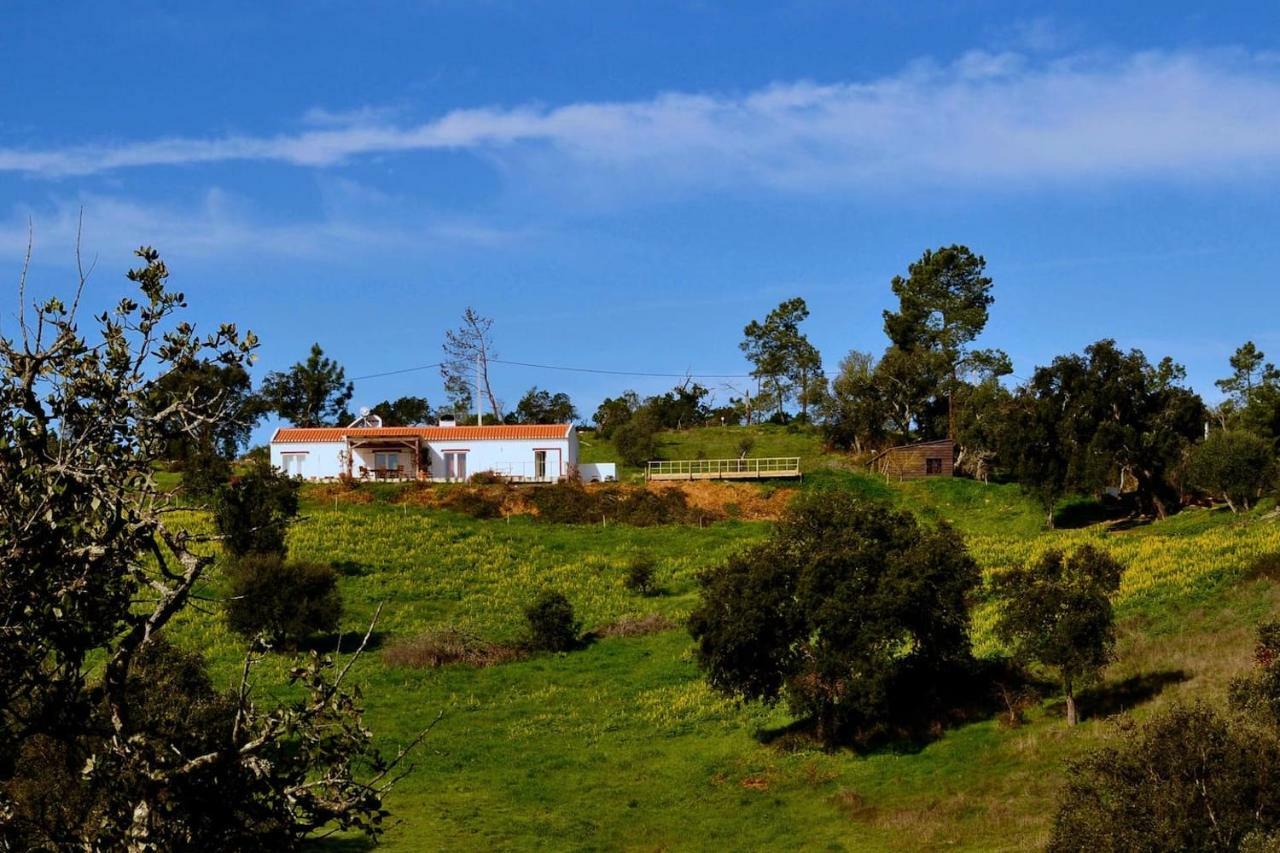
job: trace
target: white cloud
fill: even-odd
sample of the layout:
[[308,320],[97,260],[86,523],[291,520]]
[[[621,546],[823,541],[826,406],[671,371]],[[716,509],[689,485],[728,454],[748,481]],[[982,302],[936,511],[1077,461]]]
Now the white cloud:
[[1105,58],[1083,55],[1047,61],[1017,54],[971,52],[946,67],[915,62],[899,74],[866,82],[778,84],[744,94],[666,93],[646,100],[458,110],[420,125],[394,124],[376,110],[335,115],[314,111],[309,119],[331,125],[269,137],[178,138],[47,150],[0,148],[0,170],[53,177],[97,173],[121,168],[247,160],[280,162],[303,167],[326,167],[369,155],[432,150],[466,150],[518,165],[523,157],[562,157],[575,172],[694,186],[758,186],[801,191],[843,191],[908,183],[951,186],[998,185],[1142,177],[1180,177],[1272,174],[1280,167],[1280,68],[1265,58],[1236,52],[1151,53]]
[[312,221],[280,223],[257,216],[249,202],[217,188],[207,191],[194,203],[183,205],[160,205],[123,198],[91,194],[52,200],[45,204],[16,206],[0,222],[0,258],[19,259],[26,253],[30,233],[36,258],[48,263],[71,263],[83,212],[82,252],[90,259],[100,252],[111,258],[144,244],[160,248],[168,258],[208,258],[236,251],[244,255],[324,260],[393,250],[400,254],[418,251],[437,252],[450,247],[498,248],[525,238],[525,233],[462,220],[408,213],[391,223],[356,217],[330,216]]

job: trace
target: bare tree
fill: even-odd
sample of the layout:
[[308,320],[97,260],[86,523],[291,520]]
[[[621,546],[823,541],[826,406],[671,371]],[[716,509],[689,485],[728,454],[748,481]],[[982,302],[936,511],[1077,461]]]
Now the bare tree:
[[0,849],[282,849],[322,827],[380,832],[382,796],[405,752],[384,760],[374,748],[356,696],[342,685],[370,635],[344,663],[316,654],[289,673],[295,699],[253,698],[251,673],[262,648],[247,653],[238,688],[230,698],[213,690],[200,655],[185,653],[183,688],[168,691],[154,676],[166,626],[198,600],[216,536],[191,533],[175,494],[159,489],[153,475],[174,423],[192,435],[237,414],[232,401],[163,381],[172,371],[193,363],[241,366],[249,361],[257,340],[228,324],[201,338],[190,323],[170,321],[184,297],[166,288],[167,268],[153,249],[143,248],[143,266],[128,273],[141,292],[99,316],[97,335],[87,339],[76,326],[83,273],[70,306],[54,298],[19,316],[17,339],[0,339],[0,525]]
[[474,399],[473,394],[487,400],[495,420],[501,420],[501,406],[491,387],[489,377],[489,362],[497,356],[491,335],[492,319],[484,317],[469,306],[464,312],[462,325],[455,330],[446,331],[443,347],[445,359],[441,366],[441,375],[447,392],[457,408],[469,408]]

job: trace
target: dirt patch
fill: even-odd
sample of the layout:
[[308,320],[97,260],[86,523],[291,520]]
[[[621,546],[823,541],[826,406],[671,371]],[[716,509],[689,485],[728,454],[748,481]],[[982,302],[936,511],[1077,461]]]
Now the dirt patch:
[[366,504],[371,503],[376,499],[372,493],[359,487],[339,482],[335,483],[325,483],[317,485],[310,495],[319,502],[333,502],[355,504]]
[[386,649],[383,653],[384,662],[390,666],[417,668],[436,668],[448,665],[459,664],[481,668],[514,661],[524,656],[522,650],[515,646],[492,643],[460,629],[450,627],[430,631],[411,639],[399,642]]
[[647,484],[647,488],[655,491],[676,490],[684,493],[689,506],[721,517],[748,520],[777,520],[796,493],[793,487],[769,488],[747,483],[712,481],[673,482],[666,481]]
[[447,509],[480,518],[492,518],[531,514],[532,510],[527,499],[527,492],[509,485],[472,485],[417,483],[406,488],[395,497],[395,502],[440,509]]
[[650,614],[642,616],[624,616],[595,630],[594,633],[601,638],[616,637],[632,637],[649,635],[674,629],[678,626],[674,621],[662,614]]

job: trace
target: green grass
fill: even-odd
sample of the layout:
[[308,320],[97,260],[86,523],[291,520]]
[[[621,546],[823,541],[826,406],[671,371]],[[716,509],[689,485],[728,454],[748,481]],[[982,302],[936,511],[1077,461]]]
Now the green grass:
[[[365,697],[368,721],[388,750],[406,741],[441,709],[445,716],[387,803],[395,817],[386,849],[802,849],[816,850],[1025,849],[1044,842],[1054,797],[1067,759],[1098,743],[1111,727],[1097,715],[1070,731],[1051,698],[1032,712],[1027,726],[1007,729],[990,720],[953,729],[920,750],[827,754],[808,747],[782,749],[757,737],[790,721],[785,709],[734,705],[708,692],[691,657],[691,641],[681,629],[641,638],[602,639],[584,650],[479,670],[457,667],[426,671],[388,667],[375,651],[354,672]],[[480,521],[440,511],[387,502],[395,490],[382,490],[375,504],[318,503],[305,493],[304,520],[289,534],[293,557],[331,561],[341,568],[345,631],[360,631],[381,601],[383,646],[438,626],[457,624],[495,640],[517,639],[522,629],[521,609],[539,588],[556,587],[572,600],[588,629],[624,616],[661,613],[682,622],[696,601],[695,575],[733,551],[767,535],[768,524],[729,522],[697,527],[637,528],[538,524],[528,519]],[[809,441],[805,487],[849,489],[911,509],[925,520],[951,522],[965,535],[971,552],[988,575],[1025,561],[1044,549],[1093,542],[1114,552],[1127,564],[1117,610],[1123,620],[1118,661],[1108,673],[1108,684],[1152,678],[1163,691],[1110,692],[1083,697],[1085,715],[1098,707],[1131,707],[1141,717],[1168,703],[1198,695],[1220,701],[1230,676],[1247,666],[1255,622],[1278,611],[1275,585],[1265,580],[1241,580],[1257,555],[1280,550],[1280,524],[1267,515],[1268,506],[1246,517],[1195,509],[1163,522],[1110,533],[1101,527],[1043,532],[1039,511],[1013,487],[957,480],[894,484],[839,466],[812,439],[765,427],[753,455],[788,455],[782,448]],[[232,684],[244,647],[216,617],[190,609],[174,627],[178,640],[208,654],[216,679]],[[627,562],[639,552],[657,557],[662,596],[644,597],[628,592],[622,582]],[[702,446],[709,456],[727,439],[718,429],[691,431],[676,438],[681,451]],[[975,643],[982,654],[997,650],[990,634],[993,604],[981,601],[975,614]],[[259,674],[261,691],[280,681],[289,661],[277,656]]]
[[[816,429],[809,427],[787,427],[769,424],[749,426],[700,427],[677,431],[664,431],[658,435],[658,458],[664,460],[735,459],[740,455],[739,445],[744,437],[750,436],[754,443],[748,455],[752,457],[801,457],[801,471],[810,472],[843,459],[842,455],[825,453]],[[617,462],[623,477],[633,477],[642,473],[641,469],[623,464],[610,441],[591,431],[582,432],[580,439],[580,457],[582,462]]]

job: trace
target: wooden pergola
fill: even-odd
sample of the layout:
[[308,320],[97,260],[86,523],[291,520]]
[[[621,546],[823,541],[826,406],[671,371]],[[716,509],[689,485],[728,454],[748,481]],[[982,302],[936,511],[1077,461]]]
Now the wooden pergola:
[[[412,452],[413,468],[412,473],[413,479],[419,476],[419,463],[423,442],[421,436],[411,435],[411,436],[345,437],[347,455],[346,460],[347,474],[351,477],[354,460],[354,451],[358,449],[375,452],[400,451],[407,450]],[[382,479],[392,474],[389,470],[371,469],[376,479]],[[403,472],[393,472],[402,476],[409,474],[407,470]]]

